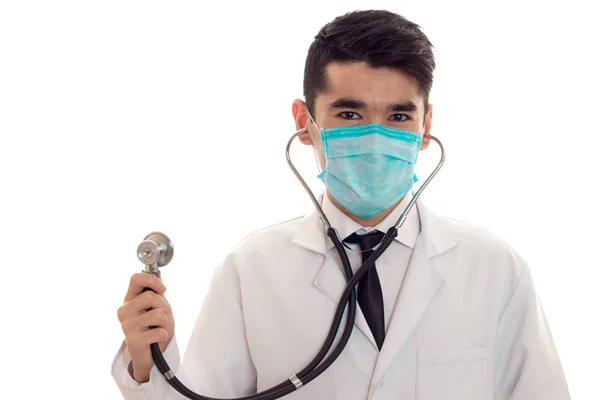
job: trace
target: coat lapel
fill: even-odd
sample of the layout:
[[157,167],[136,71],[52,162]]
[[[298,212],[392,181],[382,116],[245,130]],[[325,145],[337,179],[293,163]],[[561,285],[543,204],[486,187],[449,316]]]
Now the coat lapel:
[[417,205],[421,222],[422,230],[416,242],[398,298],[375,369],[373,377],[373,384],[379,383],[392,362],[418,324],[423,314],[444,285],[444,275],[433,265],[432,258],[453,248],[458,242],[457,232],[450,228],[446,220],[431,213],[421,201],[417,199]]
[[[330,255],[326,260],[319,274],[315,280],[314,285],[337,306],[337,305],[346,286],[346,280],[341,266],[341,262],[336,255],[333,260],[334,255]],[[377,350],[377,346],[374,338],[363,314],[357,303],[356,311],[356,315],[354,323],[372,344],[374,349]],[[340,331],[344,328],[340,327]]]
[[427,307],[435,297],[444,282],[443,277],[431,266],[423,245],[422,240],[418,239],[415,246],[398,298],[375,369],[372,382],[379,382],[395,356],[402,347],[420,320]]
[[[319,262],[321,263],[319,272],[313,283],[316,288],[321,293],[337,306],[337,305],[346,286],[346,281],[339,255],[334,249],[328,254],[326,250],[330,239],[326,234],[326,227],[320,218],[318,213],[315,211],[303,218],[298,227],[293,242],[313,252],[320,254]],[[359,329],[372,344],[375,350],[377,350],[376,342],[360,309],[357,304],[355,324]]]

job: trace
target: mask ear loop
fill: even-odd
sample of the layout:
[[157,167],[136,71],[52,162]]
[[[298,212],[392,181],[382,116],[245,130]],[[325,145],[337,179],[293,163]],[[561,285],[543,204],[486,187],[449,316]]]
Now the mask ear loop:
[[319,175],[321,174],[323,170],[321,168],[318,156],[318,153],[316,149],[313,144],[313,152],[315,159],[315,163],[317,170],[317,175]]
[[[317,147],[319,147],[313,144],[313,153],[315,158],[315,162],[317,167],[317,175],[319,175],[323,172],[324,168],[321,167],[321,164],[318,155]],[[320,133],[321,129],[315,121],[308,109],[306,111],[311,123],[315,125],[315,126]],[[308,128],[306,128],[306,132],[308,133]],[[322,144],[321,147],[322,149]]]

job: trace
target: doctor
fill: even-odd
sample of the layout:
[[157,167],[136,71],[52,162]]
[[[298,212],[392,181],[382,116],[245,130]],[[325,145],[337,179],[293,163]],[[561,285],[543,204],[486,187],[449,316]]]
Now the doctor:
[[[526,262],[511,246],[480,228],[438,216],[419,199],[409,214],[397,237],[357,286],[358,305],[354,329],[344,352],[321,376],[284,398],[318,400],[402,399],[407,400],[570,400],[564,373]],[[308,364],[324,341],[345,282],[339,258],[316,210],[312,214],[254,232],[231,251],[216,269],[204,304],[199,314],[185,354],[180,359],[172,314],[161,279],[145,273],[134,274],[118,317],[126,337],[112,364],[112,374],[125,400],[184,399],[167,382],[154,365],[149,346],[156,341],[178,379],[196,393],[221,398],[233,398],[260,392],[285,380]],[[306,102],[295,100],[292,107],[297,129],[307,128],[300,141],[314,148],[323,171],[320,176],[327,189],[319,200],[329,221],[345,244],[354,271],[399,217],[412,196],[413,166],[409,159],[428,147],[433,112],[428,100],[435,64],[430,42],[417,25],[388,11],[359,11],[340,16],[322,28],[308,51],[303,86]],[[357,149],[369,154],[352,158]],[[141,292],[147,286],[158,292]]]

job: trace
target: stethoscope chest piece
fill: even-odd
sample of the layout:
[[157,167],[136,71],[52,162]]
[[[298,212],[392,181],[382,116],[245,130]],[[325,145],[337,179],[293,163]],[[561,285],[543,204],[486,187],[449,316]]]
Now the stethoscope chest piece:
[[146,272],[154,273],[158,275],[157,267],[163,267],[169,263],[173,258],[174,250],[173,244],[167,235],[160,232],[152,232],[146,236],[137,249],[137,257],[146,267]]

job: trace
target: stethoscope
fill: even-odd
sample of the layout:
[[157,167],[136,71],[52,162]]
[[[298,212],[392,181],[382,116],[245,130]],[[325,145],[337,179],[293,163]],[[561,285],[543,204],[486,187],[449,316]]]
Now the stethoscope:
[[[398,228],[402,226],[408,214],[423,191],[441,168],[445,160],[445,153],[443,145],[436,137],[429,135],[423,136],[435,141],[439,145],[441,152],[440,162],[413,196],[405,209],[394,225],[387,231],[381,242],[370,257],[364,262],[354,275],[346,252],[335,231],[323,211],[319,202],[294,166],[290,158],[290,147],[295,138],[306,132],[306,127],[295,133],[288,142],[286,149],[286,156],[288,164],[310,197],[322,220],[326,227],[327,234],[333,243],[340,258],[347,281],[347,285],[342,294],[335,311],[333,320],[326,339],[321,348],[313,359],[306,367],[278,385],[254,395],[239,398],[231,400],[268,400],[277,399],[298,390],[313,380],[325,371],[339,356],[348,342],[352,332],[356,314],[356,295],[355,286],[392,242],[398,234]],[[143,242],[138,246],[137,253],[138,257],[146,266],[144,272],[153,274],[160,277],[160,272],[158,268],[167,265],[173,257],[173,245],[170,239],[164,234],[160,232],[153,232],[146,236]],[[193,392],[181,383],[170,368],[163,356],[157,343],[152,343],[151,352],[156,366],[175,390],[184,396],[194,400],[225,400],[200,395]],[[330,354],[325,358],[332,346],[339,328],[346,304],[348,304],[348,315],[343,332],[338,343]]]

